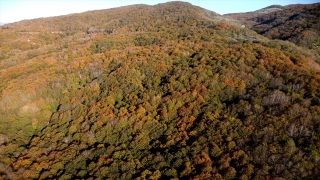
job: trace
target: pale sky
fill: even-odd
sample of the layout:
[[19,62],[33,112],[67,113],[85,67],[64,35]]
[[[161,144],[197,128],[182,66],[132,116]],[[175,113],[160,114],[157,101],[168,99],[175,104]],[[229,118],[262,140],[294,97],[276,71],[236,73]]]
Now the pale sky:
[[[7,23],[14,22],[26,19],[32,19],[37,18],[64,15],[72,13],[77,13],[86,11],[90,10],[107,9],[126,5],[139,4],[143,4],[154,5],[160,3],[168,2],[170,0],[0,0],[0,23]],[[272,5],[276,4],[280,5],[297,4],[308,4],[313,3],[320,2],[320,0],[184,0],[185,2],[189,2],[194,5],[196,5],[215,12],[221,14],[241,12],[247,12],[256,10]]]

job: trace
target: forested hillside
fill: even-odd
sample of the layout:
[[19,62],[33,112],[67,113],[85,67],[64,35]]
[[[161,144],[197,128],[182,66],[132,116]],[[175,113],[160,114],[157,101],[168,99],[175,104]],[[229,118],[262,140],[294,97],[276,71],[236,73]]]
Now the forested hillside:
[[276,39],[287,40],[294,43],[298,45],[312,50],[311,52],[315,54],[313,59],[318,60],[320,57],[320,3],[315,4],[309,4],[305,5],[301,4],[284,6],[275,5],[264,8],[253,12],[243,13],[227,14],[223,16],[225,17],[238,20],[244,24],[251,29],[255,31],[260,34],[272,39]]
[[247,28],[243,28],[240,22],[232,21],[213,12],[182,2],[170,2],[153,6],[137,5],[50,18],[36,19],[3,25],[0,31],[0,179],[274,179],[278,177],[289,179],[316,179],[320,174],[320,66],[315,61],[312,51],[281,40],[271,40]]

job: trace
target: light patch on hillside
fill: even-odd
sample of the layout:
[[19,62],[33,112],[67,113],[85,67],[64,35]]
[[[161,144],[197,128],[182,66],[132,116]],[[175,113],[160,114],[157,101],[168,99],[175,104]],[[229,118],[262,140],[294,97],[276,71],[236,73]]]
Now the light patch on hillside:
[[19,115],[23,115],[30,114],[30,115],[38,112],[39,110],[40,112],[40,108],[38,107],[33,103],[28,103],[30,104],[27,104],[21,107],[19,111]]
[[282,11],[282,9],[278,8],[270,8],[266,9],[263,9],[255,11],[254,10],[255,13],[266,14],[278,11]]

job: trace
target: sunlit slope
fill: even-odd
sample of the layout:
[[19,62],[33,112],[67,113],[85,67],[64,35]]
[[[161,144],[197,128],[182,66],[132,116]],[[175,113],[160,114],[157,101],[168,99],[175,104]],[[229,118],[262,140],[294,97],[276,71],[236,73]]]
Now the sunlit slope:
[[263,179],[275,177],[292,178],[316,178],[319,174],[319,164],[320,82],[319,65],[310,58],[309,51],[287,42],[270,40],[249,29],[241,27],[241,23],[228,20],[213,12],[182,2],[171,2],[154,6],[138,5],[21,22],[7,25],[0,30],[1,53],[0,58],[0,179],[171,179]]

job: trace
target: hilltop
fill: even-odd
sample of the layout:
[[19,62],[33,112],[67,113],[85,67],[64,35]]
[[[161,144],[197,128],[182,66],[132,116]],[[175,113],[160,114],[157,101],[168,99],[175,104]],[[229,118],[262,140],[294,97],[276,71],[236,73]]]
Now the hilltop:
[[312,51],[289,42],[270,39],[242,26],[242,21],[229,19],[216,13],[188,3],[176,1],[155,5],[135,5],[48,18],[21,21],[2,26],[0,32],[0,179],[264,179],[287,178],[313,179],[319,177],[320,141],[320,66],[315,60]]

